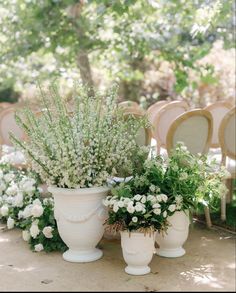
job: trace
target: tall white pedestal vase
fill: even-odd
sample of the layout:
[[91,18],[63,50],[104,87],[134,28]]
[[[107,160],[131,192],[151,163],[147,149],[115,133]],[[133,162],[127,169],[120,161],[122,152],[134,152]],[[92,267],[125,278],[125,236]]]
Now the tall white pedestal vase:
[[123,255],[124,259],[128,266],[125,268],[125,272],[131,275],[144,275],[150,273],[150,267],[148,266],[152,259],[155,249],[154,245],[155,241],[155,233],[150,233],[152,234],[146,233],[146,234],[138,232],[133,232],[121,231],[121,243]]
[[159,256],[174,258],[184,256],[185,252],[184,248],[182,247],[186,240],[187,240],[189,232],[189,223],[190,225],[189,216],[189,212],[187,211],[176,211],[172,216],[168,217],[168,221],[170,225],[167,230],[166,232],[157,233],[156,240],[157,244],[158,242],[159,247],[156,252]]
[[62,239],[69,248],[63,255],[64,260],[71,262],[89,262],[94,261],[102,257],[102,251],[96,248],[104,233],[104,228],[103,224],[106,218],[107,213],[101,201],[107,196],[109,189],[108,187],[97,187],[91,188],[71,189],[52,187],[52,186],[47,189],[53,194],[55,204],[54,209],[54,213],[58,228],[59,233]]

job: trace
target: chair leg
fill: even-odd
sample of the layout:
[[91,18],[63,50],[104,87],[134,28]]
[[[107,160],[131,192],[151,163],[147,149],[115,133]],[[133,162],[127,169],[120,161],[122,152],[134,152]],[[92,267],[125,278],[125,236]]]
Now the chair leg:
[[226,195],[222,195],[221,198],[221,219],[222,221],[226,221]]
[[211,218],[210,215],[210,211],[208,206],[205,206],[204,208],[206,223],[208,228],[211,228],[212,226]]
[[226,197],[226,203],[230,203],[232,201],[233,195],[233,179],[231,178],[229,179],[227,179],[226,182],[226,186],[228,189],[228,191]]

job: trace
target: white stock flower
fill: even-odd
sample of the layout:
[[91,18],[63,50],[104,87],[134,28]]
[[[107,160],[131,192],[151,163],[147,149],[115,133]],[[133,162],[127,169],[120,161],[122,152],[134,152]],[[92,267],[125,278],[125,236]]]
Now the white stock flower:
[[53,233],[52,235],[53,228],[49,226],[45,226],[47,227],[44,227],[43,231],[42,231],[45,237],[48,238],[53,238]]
[[163,217],[166,218],[167,216],[167,211],[164,211],[163,213]]
[[38,227],[38,224],[34,222],[33,222],[30,228],[30,234],[34,239],[39,235],[40,231]]
[[41,216],[42,216],[42,215],[44,211],[44,209],[40,203],[40,205],[36,204],[35,206],[34,204],[31,210],[31,214],[32,216],[37,218]]
[[44,248],[42,244],[38,244],[34,246],[34,250],[37,252],[39,252],[43,250]]
[[25,230],[23,230],[22,233],[22,237],[24,241],[28,242],[29,241],[31,237],[29,231]]
[[15,224],[14,218],[13,220],[10,216],[7,221],[7,228],[9,229],[13,229]]
[[175,204],[171,204],[168,208],[168,209],[170,212],[174,212],[176,209],[176,205]]
[[6,216],[8,215],[9,211],[9,209],[7,205],[3,205],[1,208],[1,215],[5,217]]
[[135,215],[133,218],[132,216],[132,222],[137,223],[138,219]]

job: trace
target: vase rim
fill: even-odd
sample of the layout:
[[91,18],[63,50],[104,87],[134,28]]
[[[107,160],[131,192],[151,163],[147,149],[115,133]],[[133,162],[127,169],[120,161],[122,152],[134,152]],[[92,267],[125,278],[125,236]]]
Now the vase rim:
[[48,191],[52,193],[55,192],[65,192],[73,194],[75,193],[78,194],[80,193],[83,194],[94,192],[106,192],[110,190],[111,189],[107,186],[103,186],[84,188],[66,188],[58,187],[54,185],[52,185],[48,187]]

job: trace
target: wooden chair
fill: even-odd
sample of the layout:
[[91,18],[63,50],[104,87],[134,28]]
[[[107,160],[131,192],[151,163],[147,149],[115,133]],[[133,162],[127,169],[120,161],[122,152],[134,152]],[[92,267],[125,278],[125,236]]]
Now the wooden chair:
[[208,111],[212,114],[213,120],[213,130],[212,139],[210,147],[211,148],[215,149],[215,151],[214,152],[218,150],[217,154],[218,153],[221,153],[221,149],[219,149],[220,147],[218,135],[220,125],[223,118],[229,110],[233,108],[232,104],[226,101],[218,101],[218,102],[211,104],[205,107],[204,109]]
[[155,117],[158,112],[164,105],[168,104],[168,101],[164,100],[160,101],[159,101],[151,105],[147,110],[147,115],[149,120],[152,125],[153,123],[153,121]]
[[121,102],[117,105],[119,105],[119,107],[128,108],[126,107],[131,108],[129,107],[136,108],[140,108],[140,106],[137,102],[128,100],[126,101]]
[[226,220],[226,202],[230,202],[232,200],[233,190],[233,181],[236,177],[236,144],[235,140],[236,122],[236,109],[235,107],[229,111],[223,118],[219,128],[219,141],[222,152],[222,162],[221,160],[222,165],[226,166],[227,170],[231,173],[231,178],[227,180],[227,187],[229,188],[229,192],[227,198],[224,196],[222,196],[221,205],[221,218],[223,221]]
[[168,131],[170,126],[177,117],[185,112],[189,109],[189,107],[187,103],[183,101],[174,101],[162,106],[155,116],[153,120],[152,136],[156,139],[157,143],[157,153],[160,154],[161,150],[162,147],[166,149],[166,139]]
[[[183,142],[188,149],[192,154],[199,154],[197,153],[205,154],[208,152],[210,145],[212,136],[213,126],[213,119],[211,113],[205,110],[200,109],[196,109],[182,114],[173,122],[168,131],[167,138],[167,150],[169,154],[179,141]],[[205,207],[205,215],[208,228],[212,226],[211,221],[209,209],[208,207]]]

